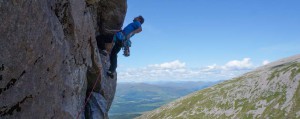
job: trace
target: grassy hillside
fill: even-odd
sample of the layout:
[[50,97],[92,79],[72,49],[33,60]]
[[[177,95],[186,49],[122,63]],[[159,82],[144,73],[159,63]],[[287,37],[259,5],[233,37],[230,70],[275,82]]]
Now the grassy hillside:
[[153,111],[147,113],[138,118],[143,119],[149,118],[154,119],[177,118],[200,119],[209,118],[213,119],[218,118],[241,118],[245,119],[260,118],[274,118],[278,119],[285,118],[300,118],[300,88],[299,84],[300,78],[300,55],[284,59],[259,68],[253,71],[236,78],[224,82],[209,88],[199,91],[177,100]]
[[143,112],[152,110],[157,108],[172,101],[188,94],[191,93],[218,83],[219,82],[161,82],[157,83],[119,83],[117,87],[116,97],[115,98],[110,111],[110,118],[113,119],[120,119],[118,118],[126,119],[130,119],[137,116],[141,115]]

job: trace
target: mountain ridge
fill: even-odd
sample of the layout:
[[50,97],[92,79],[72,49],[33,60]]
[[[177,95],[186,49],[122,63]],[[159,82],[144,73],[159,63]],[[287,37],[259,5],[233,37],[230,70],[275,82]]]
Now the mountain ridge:
[[252,71],[240,76],[216,85],[191,94],[170,103],[150,112],[148,112],[137,118],[271,118],[300,118],[300,88],[299,84],[300,78],[300,55],[296,55],[291,57],[285,58],[260,67]]

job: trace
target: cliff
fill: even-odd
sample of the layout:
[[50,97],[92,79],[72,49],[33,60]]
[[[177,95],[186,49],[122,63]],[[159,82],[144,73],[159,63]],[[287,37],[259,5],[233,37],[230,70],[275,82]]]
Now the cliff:
[[116,86],[116,79],[110,79],[105,73],[109,65],[109,57],[100,54],[97,45],[96,36],[109,36],[107,37],[100,37],[99,41],[111,39],[112,33],[107,32],[105,29],[120,29],[123,23],[127,7],[127,0],[1,0],[0,3],[0,118],[20,118],[33,119],[64,118],[62,119],[76,118],[84,106],[85,100],[97,78],[100,79],[86,107],[80,115],[79,118],[108,118],[107,114],[114,97]]
[[147,113],[138,118],[142,119],[174,119],[178,118],[197,119],[214,119],[218,118],[222,119],[227,118],[236,119],[269,118],[280,119],[287,118],[289,119],[300,118],[300,55],[294,56],[280,60],[261,67],[253,71],[236,78],[221,83],[209,88],[204,89],[184,97],[153,111]]

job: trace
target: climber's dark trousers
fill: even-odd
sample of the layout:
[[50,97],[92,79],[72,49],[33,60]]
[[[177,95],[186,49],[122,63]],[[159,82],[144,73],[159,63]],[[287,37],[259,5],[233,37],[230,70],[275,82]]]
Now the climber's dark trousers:
[[118,39],[115,43],[115,46],[114,44],[113,48],[111,52],[110,59],[110,65],[111,63],[109,70],[110,71],[113,73],[116,71],[117,65],[117,54],[118,54],[122,47],[122,42],[119,40]]

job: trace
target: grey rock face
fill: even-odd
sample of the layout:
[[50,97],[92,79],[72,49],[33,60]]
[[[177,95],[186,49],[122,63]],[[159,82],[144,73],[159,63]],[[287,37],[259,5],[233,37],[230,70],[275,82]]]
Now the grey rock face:
[[[109,34],[103,30],[104,26],[115,28],[121,28],[126,12],[126,0],[42,0],[0,0],[0,118],[24,118],[28,119],[49,118],[75,118],[83,107],[87,95],[98,76],[100,78],[89,104],[96,101],[101,111],[95,115],[102,118],[107,118],[107,113],[113,100],[116,86],[116,79],[109,79],[105,74],[106,70],[109,65],[108,58],[99,54],[95,37],[100,34]],[[84,113],[81,113],[80,117],[84,118]],[[86,110],[86,115],[94,115],[87,112]]]

